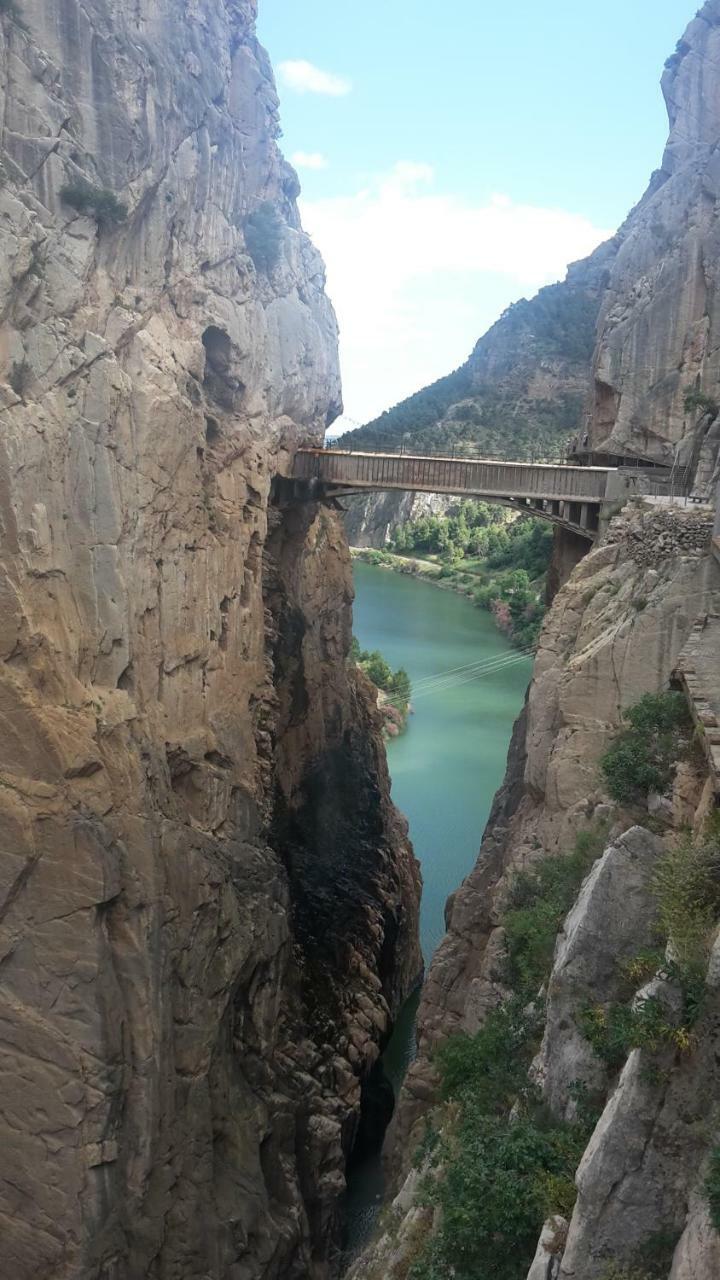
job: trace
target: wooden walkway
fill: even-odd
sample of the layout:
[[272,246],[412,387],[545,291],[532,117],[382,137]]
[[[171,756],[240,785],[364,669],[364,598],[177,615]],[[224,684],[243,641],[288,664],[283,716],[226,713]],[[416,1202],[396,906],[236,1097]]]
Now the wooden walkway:
[[386,453],[380,454],[328,449],[300,449],[295,456],[293,479],[318,484],[326,491],[337,496],[371,490],[421,491],[479,498],[502,503],[557,523],[592,541],[599,529],[602,504],[624,500],[634,493],[668,493],[667,485],[661,487],[641,472],[629,473],[617,468],[580,466]]

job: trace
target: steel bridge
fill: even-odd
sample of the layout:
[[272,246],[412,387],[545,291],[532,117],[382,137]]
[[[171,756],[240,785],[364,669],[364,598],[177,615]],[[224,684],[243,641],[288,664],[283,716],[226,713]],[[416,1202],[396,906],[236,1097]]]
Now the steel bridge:
[[296,452],[291,479],[307,489],[307,495],[332,498],[376,490],[419,491],[485,499],[549,520],[592,542],[600,527],[603,507],[622,502],[634,494],[673,496],[667,475],[617,467],[583,466],[475,458],[395,453],[360,453],[336,449],[308,448]]

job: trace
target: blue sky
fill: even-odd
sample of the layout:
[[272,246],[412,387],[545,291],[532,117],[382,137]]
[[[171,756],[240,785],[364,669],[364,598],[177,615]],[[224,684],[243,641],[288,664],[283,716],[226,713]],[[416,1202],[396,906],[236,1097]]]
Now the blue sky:
[[361,422],[462,362],[478,337],[510,302],[561,276],[567,262],[587,253],[622,221],[660,161],[668,125],[659,83],[663,65],[698,6],[695,0],[605,0],[601,6],[571,0],[452,0],[442,8],[433,0],[259,0],[259,35],[271,54],[280,93],[284,152],[296,161],[303,187],[302,218],[328,262],[328,288],[339,314],[346,415]]

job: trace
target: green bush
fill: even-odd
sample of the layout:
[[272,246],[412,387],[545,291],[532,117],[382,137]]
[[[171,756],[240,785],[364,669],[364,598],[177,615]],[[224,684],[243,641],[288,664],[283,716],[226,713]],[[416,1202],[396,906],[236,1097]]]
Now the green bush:
[[514,1000],[491,1012],[480,1030],[473,1036],[462,1034],[452,1036],[436,1051],[435,1062],[441,1074],[441,1095],[444,1101],[471,1099],[487,1114],[500,1114],[510,1109],[515,1099],[528,1089],[527,1072],[530,1063],[532,1024],[520,1001]]
[[625,1004],[614,1004],[606,1008],[602,1006],[585,1007],[578,1019],[579,1028],[598,1056],[612,1070],[617,1070],[624,1064],[631,1050],[641,1048],[655,1052],[665,1045],[673,1045],[677,1048],[689,1048],[689,1043],[686,1028],[673,1025],[661,1001],[656,997],[649,997],[632,1006]]
[[671,940],[680,973],[690,979],[696,974],[704,981],[711,935],[720,915],[720,841],[711,836],[694,840],[687,834],[667,851],[659,862],[654,875],[654,890],[658,901],[660,918],[666,936]]
[[247,216],[244,223],[244,233],[247,250],[258,272],[270,274],[279,261],[283,230],[283,222],[275,206],[271,202],[265,201],[257,209]]
[[408,711],[411,698],[411,681],[406,671],[401,668],[394,672],[379,651],[366,651],[362,650],[357,639],[353,636],[349,657],[350,662],[362,669],[375,686],[386,694],[387,700],[405,717]]
[[28,361],[24,357],[19,361],[14,361],[10,373],[8,377],[8,381],[13,391],[22,399],[30,383],[32,375],[31,367]]
[[112,190],[95,186],[84,180],[78,180],[65,184],[60,191],[60,196],[63,201],[82,214],[92,214],[100,227],[117,226],[126,220],[128,212],[127,206],[119,200]]
[[656,694],[647,694],[634,706],[625,711],[624,718],[630,726],[620,732],[602,758],[600,763],[610,795],[619,803],[630,803],[645,797],[651,792],[664,792],[671,783],[677,762],[689,754],[692,743],[693,726],[684,696],[676,691]]
[[429,1243],[425,1255],[410,1274],[417,1280],[439,1277],[472,1280],[486,1276],[498,1280],[522,1280],[527,1273],[555,1186],[559,1201],[567,1207],[568,1187],[586,1140],[569,1126],[541,1127],[528,1117],[510,1119],[487,1115],[478,1106],[468,1103],[445,1151],[453,1156],[428,1198],[441,1209],[441,1229]]
[[718,402],[712,397],[695,388],[687,388],[683,402],[685,411],[688,413],[699,411],[704,414],[708,413],[715,417],[718,413]]
[[577,1198],[577,1189],[574,1177],[566,1171],[562,1173],[553,1173],[543,1170],[538,1179],[538,1187],[542,1198],[544,1219],[558,1215],[570,1220]]

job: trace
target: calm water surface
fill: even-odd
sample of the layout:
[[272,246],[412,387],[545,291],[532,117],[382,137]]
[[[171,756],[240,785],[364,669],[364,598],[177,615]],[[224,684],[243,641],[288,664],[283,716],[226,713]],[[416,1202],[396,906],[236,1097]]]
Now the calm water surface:
[[418,690],[407,732],[388,745],[393,799],[409,820],[411,837],[423,872],[424,887],[421,920],[421,939],[426,964],[444,934],[444,902],[473,866],[494,794],[502,781],[513,723],[520,711],[531,672],[531,659],[523,659],[467,681],[465,672],[457,672],[456,685],[423,686],[421,682],[442,673],[476,663],[514,657],[514,652],[489,615],[462,597],[407,576],[355,561],[354,631],[363,649],[379,649],[393,669],[403,666]]
[[[393,669],[404,666],[417,690],[407,732],[387,746],[393,799],[408,819],[415,851],[422,867],[424,886],[421,913],[421,939],[426,965],[444,934],[444,902],[473,866],[494,794],[502,780],[513,723],[520,711],[531,672],[531,659],[520,659],[470,679],[463,670],[434,687],[420,682],[480,662],[499,662],[514,655],[511,646],[497,630],[489,614],[474,607],[468,600],[413,578],[355,561],[354,631],[363,649],[379,649]],[[353,1254],[369,1239],[382,1190],[380,1159],[373,1159],[353,1170],[348,1193],[348,1247]],[[402,1013],[384,1058],[385,1068],[397,1091],[414,1052],[415,998]]]

